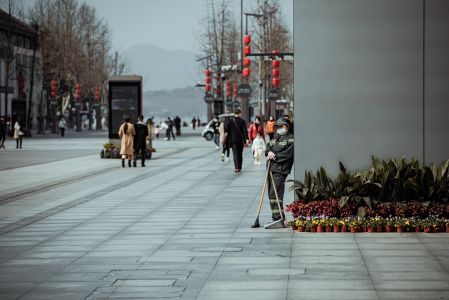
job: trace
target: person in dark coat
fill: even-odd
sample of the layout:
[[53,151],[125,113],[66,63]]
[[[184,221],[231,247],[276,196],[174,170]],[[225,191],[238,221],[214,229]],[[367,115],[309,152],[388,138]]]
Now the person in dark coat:
[[196,118],[197,117],[193,117],[192,121],[190,122],[192,122],[192,126],[193,130],[195,130],[197,121]]
[[6,122],[4,117],[2,116],[0,116],[0,148],[5,148],[4,143],[5,143],[6,135]]
[[138,118],[138,122],[134,125],[135,130],[134,141],[134,150],[135,150],[133,166],[136,167],[137,165],[137,156],[140,152],[141,162],[141,167],[145,167],[146,145],[146,138],[148,135],[148,129],[147,125],[143,122],[144,116],[139,114]]
[[[270,204],[272,212],[272,217],[273,221],[281,220],[281,219],[285,220],[285,216],[283,208],[283,198],[286,179],[292,168],[294,160],[294,136],[292,130],[292,123],[287,119],[281,118],[276,121],[276,136],[267,144],[266,153],[265,153],[269,161],[269,166],[273,176],[274,188],[272,182],[270,177],[268,181],[268,195],[270,200]],[[285,223],[279,222],[274,225],[269,227],[264,227],[267,229],[281,228],[285,227]],[[277,192],[280,203],[280,210],[276,199],[275,188]]]
[[167,126],[166,135],[166,139],[169,140],[170,140],[171,135],[173,138],[173,140],[175,140],[175,136],[173,130],[174,123],[172,119],[169,116],[166,122]]
[[229,141],[232,149],[234,161],[235,170],[233,171],[239,173],[242,168],[243,156],[242,158],[244,146],[249,143],[248,138],[248,134],[246,122],[241,118],[241,110],[237,109],[234,113],[234,117],[227,123],[225,129],[229,136]]
[[176,136],[180,136],[181,134],[181,120],[179,116],[176,116],[174,119],[174,124],[176,132]]

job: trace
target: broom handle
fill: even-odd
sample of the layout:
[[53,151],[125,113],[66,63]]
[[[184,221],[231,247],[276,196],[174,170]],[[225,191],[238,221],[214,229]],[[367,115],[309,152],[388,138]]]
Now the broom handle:
[[281,216],[281,220],[285,220],[284,219],[281,207],[280,202],[277,191],[275,184],[273,175],[272,174],[271,170],[270,169],[270,174],[272,185],[273,190],[274,188],[275,195],[279,210],[279,212]]
[[269,163],[265,179],[261,196],[261,200],[260,198],[258,209],[257,212],[257,216],[259,216],[261,210],[264,197],[265,192],[267,187],[268,179],[271,166],[271,161],[269,161]]

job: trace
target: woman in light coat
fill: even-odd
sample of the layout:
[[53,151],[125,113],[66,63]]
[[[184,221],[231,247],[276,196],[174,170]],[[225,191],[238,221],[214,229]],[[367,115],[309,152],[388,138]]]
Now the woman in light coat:
[[133,160],[134,152],[134,144],[133,146],[135,132],[134,125],[130,122],[130,118],[126,117],[124,123],[120,126],[119,133],[118,132],[120,139],[121,137],[121,143],[120,154],[122,157],[122,166],[124,169],[125,165],[125,159],[128,158],[128,166],[131,167],[131,161]]
[[22,147],[22,138],[24,134],[23,131],[20,118],[18,118],[14,125],[14,133],[13,137],[16,141],[16,149],[19,148],[21,149]]

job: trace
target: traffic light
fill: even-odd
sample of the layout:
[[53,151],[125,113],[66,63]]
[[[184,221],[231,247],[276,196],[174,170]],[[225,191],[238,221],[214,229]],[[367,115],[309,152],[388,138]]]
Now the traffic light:
[[75,99],[79,100],[81,96],[81,84],[79,83],[77,83],[75,87],[75,96],[74,94]]
[[96,86],[95,91],[95,101],[99,102],[100,98],[100,87],[98,86]]
[[245,44],[244,51],[243,65],[244,67],[242,71],[242,76],[245,77],[249,77],[251,72],[250,66],[251,62],[250,58],[248,57],[247,57],[250,53],[251,55],[251,49],[250,45],[251,39],[250,35],[246,34],[243,40],[244,44]]
[[55,97],[57,93],[57,82],[56,80],[52,80],[51,83],[51,97]]

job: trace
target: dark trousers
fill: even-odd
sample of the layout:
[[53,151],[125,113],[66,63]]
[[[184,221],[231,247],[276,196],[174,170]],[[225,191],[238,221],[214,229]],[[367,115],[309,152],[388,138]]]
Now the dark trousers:
[[283,199],[285,187],[285,182],[287,175],[282,174],[278,173],[272,173],[274,182],[275,188],[277,192],[279,199],[281,210],[279,208],[276,198],[275,189],[274,191],[271,176],[268,177],[268,194],[270,201],[270,205],[272,212],[272,219],[277,220],[281,219],[281,213],[284,220],[285,220],[285,216],[283,208]]
[[176,131],[176,136],[180,136],[181,134],[181,128],[177,126],[175,129]]
[[16,140],[16,148],[22,148],[22,138],[20,135]]
[[141,162],[143,166],[145,163],[146,150],[146,146],[143,146],[135,149],[133,150],[135,150],[134,157],[134,161],[137,161],[137,157],[140,152]]
[[224,156],[225,152],[228,158],[230,154],[230,149],[229,145],[225,143],[223,146],[222,154],[223,154]]
[[234,143],[232,144],[232,148],[234,163],[235,169],[237,169],[241,170],[242,168],[243,157],[242,157],[244,145],[243,143]]
[[175,136],[173,132],[173,128],[171,127],[169,127],[166,132],[167,139],[170,140],[171,135],[173,138],[173,140],[175,140]]
[[65,132],[65,128],[60,128],[61,136],[64,137]]
[[0,138],[0,142],[1,140],[0,145],[2,147],[4,147],[4,144],[6,137],[5,135],[1,135]]

